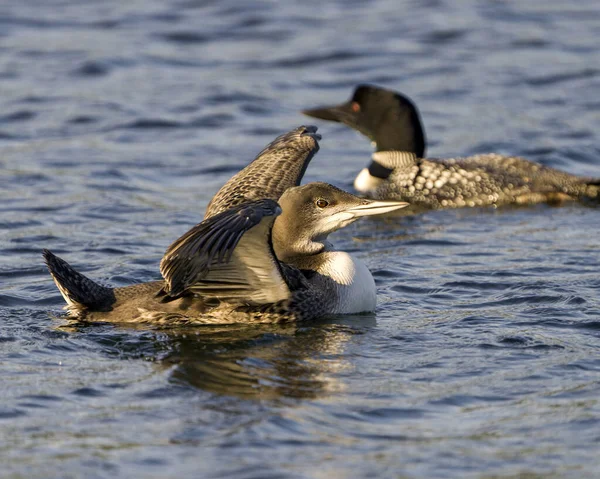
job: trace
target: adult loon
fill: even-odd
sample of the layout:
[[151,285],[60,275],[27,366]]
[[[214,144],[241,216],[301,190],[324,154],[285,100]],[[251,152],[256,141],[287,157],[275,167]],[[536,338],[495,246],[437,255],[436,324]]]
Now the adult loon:
[[404,200],[421,207],[436,208],[512,204],[525,204],[571,200],[600,199],[600,179],[579,177],[517,157],[494,154],[482,154],[464,158],[448,159],[425,159],[426,142],[424,131],[417,108],[411,100],[400,93],[369,85],[358,85],[350,100],[339,105],[317,108],[303,111],[307,116],[344,123],[368,137],[374,144],[376,150],[368,167],[360,172],[354,182],[355,189],[373,198]]
[[369,200],[357,197],[326,183],[312,183],[297,187],[308,164],[318,149],[319,136],[315,127],[301,127],[279,137],[262,151],[253,162],[224,185],[209,204],[204,220],[174,242],[167,250],[159,266],[164,280],[117,288],[101,286],[78,272],[48,250],[44,250],[44,257],[52,277],[67,303],[66,308],[73,318],[97,321],[153,323],[162,325],[249,322],[267,323],[310,319],[329,314],[355,313],[375,310],[376,292],[373,276],[362,262],[335,248],[327,240],[329,234],[352,223],[361,217],[389,212],[407,206],[405,202]]

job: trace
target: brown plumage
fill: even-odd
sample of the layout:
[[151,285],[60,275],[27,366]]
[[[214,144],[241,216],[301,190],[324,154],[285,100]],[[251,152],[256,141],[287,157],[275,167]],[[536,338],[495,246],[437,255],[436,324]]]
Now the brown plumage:
[[[282,210],[276,200],[285,206],[284,222],[292,225],[278,229],[299,232],[292,238],[285,238],[280,241],[305,240],[297,254],[317,258],[328,246],[327,235],[363,216],[397,209],[407,204],[394,202],[378,202],[362,199],[321,182],[297,187],[309,161],[318,149],[318,136],[314,127],[301,127],[274,140],[247,168],[232,178],[217,194],[211,203],[205,219],[177,240],[167,250],[159,266],[164,280],[114,289],[99,285],[77,272],[65,262],[48,251],[43,254],[53,279],[67,302],[67,308],[74,318],[102,321],[148,323],[159,325],[252,322],[268,323],[310,319],[333,312],[358,312],[364,303],[369,310],[375,306],[375,285],[366,267],[357,270],[368,275],[372,288],[367,294],[368,302],[360,301],[361,295],[351,294],[352,276],[336,270],[337,277],[342,277],[344,282],[341,286],[326,275],[326,268],[319,269],[319,282],[310,281],[314,274],[305,274],[295,263],[302,264],[299,258],[288,264],[279,261],[274,249],[272,229]],[[330,250],[325,257],[329,261],[339,253]],[[350,274],[354,271],[352,262],[346,259]],[[286,251],[285,245],[279,245],[279,250]]]
[[205,219],[234,206],[247,202],[262,199],[271,199],[277,201],[284,191],[291,187],[299,185],[308,165],[319,149],[318,141],[321,137],[314,126],[301,126],[277,138],[263,149],[250,164],[230,179],[214,196],[207,207],[205,214]]

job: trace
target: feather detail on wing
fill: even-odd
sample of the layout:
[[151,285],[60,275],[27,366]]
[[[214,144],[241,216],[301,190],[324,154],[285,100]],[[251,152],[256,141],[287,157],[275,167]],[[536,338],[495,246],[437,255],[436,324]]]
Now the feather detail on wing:
[[160,265],[161,272],[167,284],[164,289],[168,300],[189,293],[196,293],[203,296],[250,304],[266,304],[290,298],[290,290],[283,276],[271,244],[271,231],[275,218],[282,212],[279,206],[274,200],[264,199],[235,206],[204,221],[193,228],[172,244],[165,253]]
[[319,149],[318,141],[321,137],[316,133],[317,128],[313,126],[302,126],[278,137],[262,151],[257,156],[249,165],[234,176],[219,190],[208,205],[205,215],[205,219],[222,212],[236,205],[265,198],[277,201],[284,191],[291,187],[298,186],[310,161]]

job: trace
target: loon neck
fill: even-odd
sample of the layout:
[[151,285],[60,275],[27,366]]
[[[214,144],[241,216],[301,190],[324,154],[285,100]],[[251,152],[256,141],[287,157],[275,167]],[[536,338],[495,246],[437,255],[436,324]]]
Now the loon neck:
[[329,250],[316,255],[302,257],[297,259],[293,265],[304,271],[310,283],[317,288],[332,296],[334,300],[330,314],[348,314],[372,311],[376,308],[376,287],[373,277],[365,264],[348,253],[341,251]]
[[370,176],[374,178],[385,180],[390,176],[393,171],[393,168],[389,168],[376,161],[372,161],[369,165],[367,169]]
[[395,150],[378,151],[372,153],[372,162],[377,163],[384,168],[391,169],[404,168],[412,166],[417,163],[418,157],[415,153],[409,151]]
[[411,152],[420,157],[425,157],[426,143],[424,128],[415,105],[405,97],[396,97],[396,101],[392,101],[385,106],[381,106],[377,109],[377,113],[365,118],[363,128],[369,132],[368,136],[376,145],[377,151],[387,151],[391,150]]
[[416,154],[412,152],[392,150],[390,151],[377,151],[372,154],[372,160],[368,167],[362,170],[357,176],[354,182],[355,189],[365,194],[371,193],[379,187],[384,181],[388,179],[394,170],[399,169],[407,169],[417,164],[418,158]]
[[370,175],[377,178],[387,179],[394,169],[404,169],[413,166],[417,161],[417,154],[407,151],[389,150],[387,151],[377,151],[372,154],[372,161],[368,168]]
[[329,242],[325,243],[315,243],[315,245],[319,245],[321,247],[313,254],[292,254],[287,256],[281,257],[278,256],[279,260],[287,264],[289,264],[299,269],[314,272],[320,272],[324,267],[326,268],[327,257],[328,253],[334,252],[333,246]]
[[336,283],[343,286],[348,286],[356,280],[357,262],[349,253],[331,249],[315,255],[297,257],[285,262],[309,273],[318,274],[331,279]]
[[279,261],[296,267],[300,269],[313,269],[317,268],[321,260],[321,255],[326,251],[332,248],[331,244],[325,241],[321,242],[305,238],[300,238],[293,242],[287,241],[283,241],[278,238],[274,238],[273,246],[276,256]]

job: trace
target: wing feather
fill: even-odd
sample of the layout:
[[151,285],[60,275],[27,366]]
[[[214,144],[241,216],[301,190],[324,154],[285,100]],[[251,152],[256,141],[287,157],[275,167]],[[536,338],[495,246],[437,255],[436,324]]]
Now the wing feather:
[[269,198],[238,205],[203,221],[174,242],[167,250],[161,262],[160,269],[166,283],[164,291],[167,295],[167,300],[175,298],[187,293],[193,293],[225,300],[261,304],[283,300],[290,296],[290,292],[272,248],[270,240],[271,230],[275,219],[281,212],[277,203]]
[[237,205],[261,199],[271,199],[277,201],[284,191],[292,187],[299,185],[309,163],[319,149],[318,141],[321,137],[316,133],[317,128],[313,126],[301,126],[278,137],[259,153],[249,165],[234,176],[219,190],[208,205],[205,215],[205,219],[217,214]]

